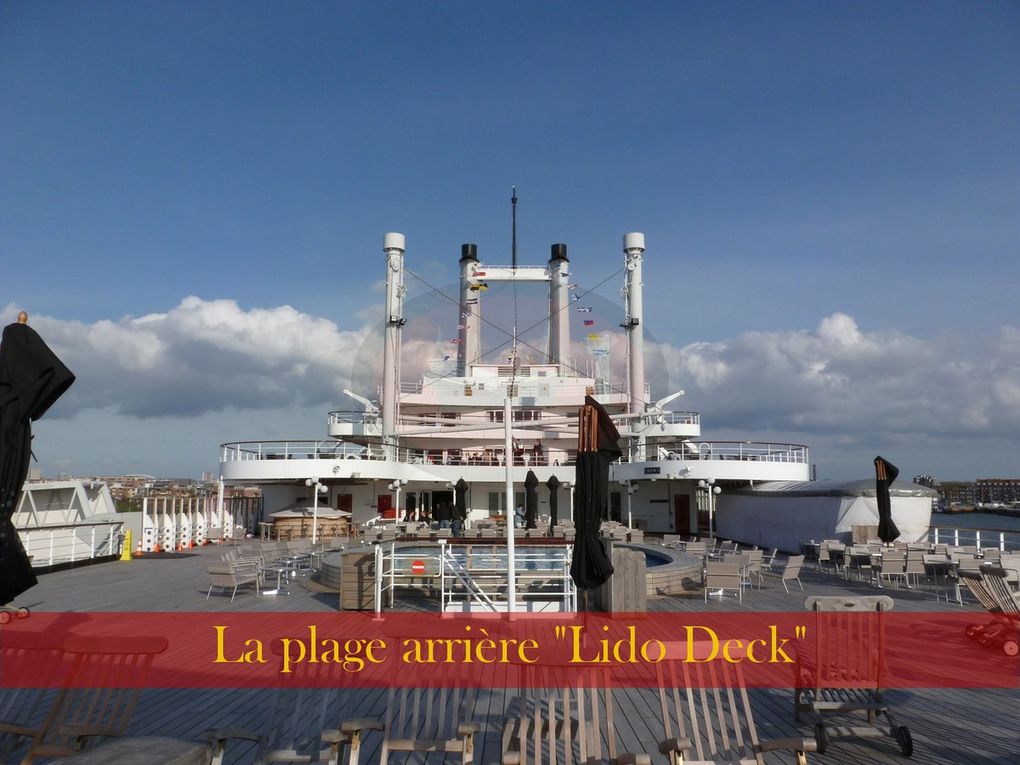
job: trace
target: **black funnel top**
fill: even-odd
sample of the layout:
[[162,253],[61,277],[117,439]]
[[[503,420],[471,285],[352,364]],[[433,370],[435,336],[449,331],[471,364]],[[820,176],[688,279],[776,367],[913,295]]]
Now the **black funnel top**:
[[550,261],[559,260],[568,261],[567,254],[567,245],[562,243],[552,244],[551,249]]
[[477,246],[474,244],[466,243],[462,244],[460,261],[471,260],[478,261],[477,252]]

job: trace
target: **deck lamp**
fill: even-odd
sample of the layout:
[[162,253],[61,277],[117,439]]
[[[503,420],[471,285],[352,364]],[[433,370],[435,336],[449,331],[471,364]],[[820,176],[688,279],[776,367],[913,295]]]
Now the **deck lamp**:
[[325,494],[328,490],[327,485],[320,483],[319,477],[314,477],[305,480],[305,485],[309,487],[313,487],[313,514],[312,543],[314,546],[317,542],[317,518],[318,496],[321,493]]
[[721,494],[721,488],[715,485],[715,478],[703,479],[698,482],[698,487],[707,491],[708,503],[709,529],[709,539],[714,541],[714,511],[715,497]]

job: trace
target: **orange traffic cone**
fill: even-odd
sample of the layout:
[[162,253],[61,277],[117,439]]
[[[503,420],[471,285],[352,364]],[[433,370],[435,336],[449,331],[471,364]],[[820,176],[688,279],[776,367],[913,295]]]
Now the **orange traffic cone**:
[[142,543],[139,541],[134,552],[134,557],[142,557],[144,554]]
[[153,551],[155,553],[160,553],[162,552],[162,548],[159,542],[158,541],[154,544]]

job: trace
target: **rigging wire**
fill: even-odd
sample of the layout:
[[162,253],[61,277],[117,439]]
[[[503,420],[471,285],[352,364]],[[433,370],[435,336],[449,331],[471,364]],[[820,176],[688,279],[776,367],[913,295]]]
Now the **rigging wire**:
[[[484,324],[507,336],[507,340],[486,350],[467,363],[472,364],[476,363],[516,341],[521,345],[543,356],[546,352],[521,339],[503,327],[483,317],[479,317]],[[579,290],[574,300],[559,308],[525,328],[520,334],[526,333],[548,321],[563,310],[569,310],[570,306],[595,292],[600,287],[626,270],[621,268],[607,276],[587,290]],[[424,278],[405,266],[405,271],[429,290],[459,308],[459,300],[452,297],[430,283]],[[454,376],[456,369],[438,377],[422,387],[424,388]],[[579,375],[583,374],[582,370],[569,363],[561,360],[561,364],[571,371]],[[609,389],[615,393],[625,393],[626,389],[610,384]],[[516,284],[514,282],[514,297],[515,327],[517,322]]]

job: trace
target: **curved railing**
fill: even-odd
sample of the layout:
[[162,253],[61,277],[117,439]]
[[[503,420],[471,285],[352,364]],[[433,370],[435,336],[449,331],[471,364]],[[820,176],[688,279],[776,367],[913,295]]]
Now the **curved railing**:
[[620,462],[638,462],[680,460],[690,461],[729,460],[758,461],[803,464],[809,464],[808,447],[804,445],[784,443],[736,441],[676,441],[674,442],[656,442],[643,447],[633,446],[626,450]]
[[[809,464],[808,446],[783,443],[727,441],[677,441],[666,443],[658,442],[641,447],[635,446],[627,448],[619,462],[657,462],[673,460],[698,461],[720,461],[735,460],[801,464]],[[221,462],[300,459],[340,459],[386,461],[389,457],[381,447],[370,447],[333,440],[288,440],[284,441],[255,441],[226,443],[221,445]],[[501,449],[490,449],[485,452],[469,448],[430,450],[398,448],[395,453],[396,461],[409,464],[457,464],[502,465]],[[572,455],[561,464],[574,464]]]

